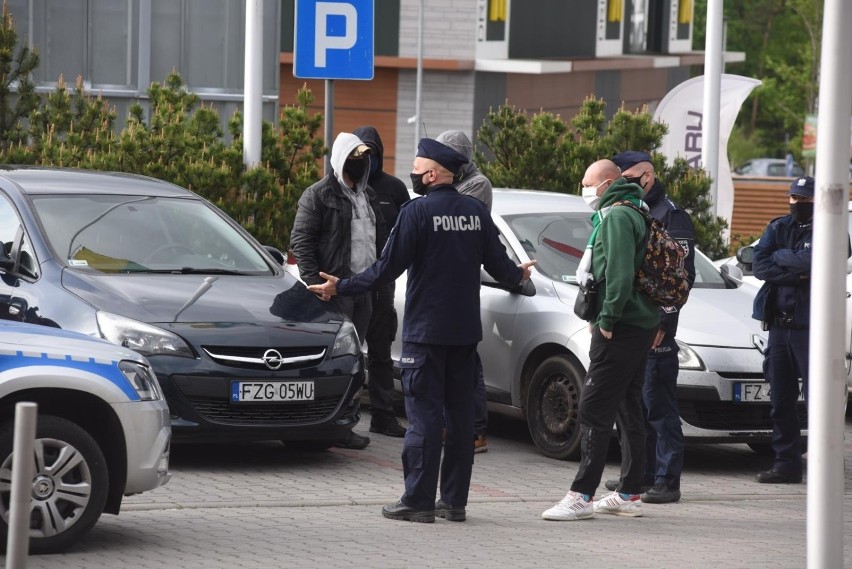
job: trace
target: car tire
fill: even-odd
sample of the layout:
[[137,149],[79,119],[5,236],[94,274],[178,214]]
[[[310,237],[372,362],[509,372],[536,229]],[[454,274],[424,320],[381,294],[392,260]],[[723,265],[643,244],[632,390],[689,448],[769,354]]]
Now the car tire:
[[[37,420],[35,449],[36,471],[34,480],[29,549],[31,553],[54,553],[65,549],[75,543],[92,528],[102,513],[107,499],[109,476],[105,458],[99,446],[92,436],[75,423],[56,416],[40,415]],[[7,539],[11,485],[11,468],[13,444],[13,425],[10,421],[0,425],[0,473],[7,473],[0,476],[0,548],[5,549]],[[62,489],[69,485],[74,485],[73,493]],[[66,527],[57,527],[59,518]]]
[[525,411],[529,430],[535,446],[546,456],[562,460],[578,460],[580,455],[579,401],[584,372],[581,365],[567,355],[558,355],[547,358],[538,366],[533,375],[527,392]]

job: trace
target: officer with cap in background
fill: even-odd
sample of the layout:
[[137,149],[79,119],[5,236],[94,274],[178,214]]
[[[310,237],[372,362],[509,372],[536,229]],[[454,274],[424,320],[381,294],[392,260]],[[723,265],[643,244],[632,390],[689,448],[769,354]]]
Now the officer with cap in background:
[[800,390],[798,379],[802,380],[801,393],[807,398],[808,383],[812,240],[812,227],[814,208],[814,178],[802,177],[793,182],[789,191],[790,214],[771,220],[754,250],[753,261],[753,275],[765,282],[755,298],[753,317],[762,321],[768,332],[768,342],[764,352],[764,374],[769,383],[773,428],[772,445],[775,460],[771,468],[756,475],[756,481],[762,483],[802,483],[803,467],[799,417],[797,407]]
[[[479,294],[481,265],[501,283],[511,287],[529,278],[532,261],[517,266],[507,255],[486,207],[480,201],[461,196],[452,185],[454,173],[469,160],[451,148],[432,139],[420,139],[411,177],[414,191],[424,197],[405,203],[379,260],[363,272],[345,280],[321,272],[326,284],[307,287],[328,301],[334,295],[358,295],[394,281],[403,271],[408,270],[400,363],[408,424],[402,452],[405,490],[398,502],[384,507],[381,513],[389,519],[432,523],[437,515],[451,521],[464,521],[473,463],[473,396],[475,380],[476,345],[482,338]],[[446,418],[447,440],[441,440]],[[440,480],[440,500],[435,501]]]
[[[679,368],[678,353],[679,349],[675,340],[681,306],[660,307],[660,326],[648,357],[642,396],[646,417],[645,480],[642,501],[648,503],[669,503],[679,501],[681,496],[680,486],[685,447],[676,393]],[[690,277],[690,287],[695,279],[694,257],[695,233],[689,214],[674,203],[666,194],[664,186],[655,176],[651,155],[638,151],[625,151],[612,158],[627,181],[638,184],[644,191],[643,201],[648,205],[651,216],[661,222],[666,229],[682,246],[687,254],[684,265]],[[606,489],[616,490],[619,480],[607,480]]]

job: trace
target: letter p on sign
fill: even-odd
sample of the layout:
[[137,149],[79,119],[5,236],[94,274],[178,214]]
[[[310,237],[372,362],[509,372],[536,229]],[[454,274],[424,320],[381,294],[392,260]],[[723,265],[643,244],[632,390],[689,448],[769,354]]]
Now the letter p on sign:
[[293,72],[295,77],[319,79],[356,79],[369,80],[373,78],[374,51],[374,0],[296,0],[294,40],[294,63]]
[[[315,34],[315,46],[314,63],[317,68],[326,68],[326,54],[329,49],[347,50],[355,46],[357,39],[357,13],[353,5],[344,3],[317,2],[316,7]],[[336,35],[340,31],[339,22],[342,16],[344,35]]]

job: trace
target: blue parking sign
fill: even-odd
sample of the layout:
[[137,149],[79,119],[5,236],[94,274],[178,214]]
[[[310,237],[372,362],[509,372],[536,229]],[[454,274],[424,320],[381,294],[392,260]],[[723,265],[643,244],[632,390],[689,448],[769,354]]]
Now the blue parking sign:
[[345,79],[372,80],[374,73],[374,0],[297,0],[295,10],[294,57],[293,75],[299,78],[322,79]]

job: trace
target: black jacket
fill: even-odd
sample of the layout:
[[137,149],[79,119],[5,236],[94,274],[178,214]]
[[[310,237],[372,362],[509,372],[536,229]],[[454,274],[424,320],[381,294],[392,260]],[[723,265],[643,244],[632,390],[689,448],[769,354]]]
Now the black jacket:
[[[320,271],[339,277],[353,276],[350,267],[351,245],[351,230],[352,204],[343,194],[339,183],[333,172],[305,190],[299,201],[291,236],[290,249],[298,264],[301,278],[307,284],[321,284],[325,282],[319,275]],[[380,251],[384,243],[379,241],[386,232],[378,200],[374,191],[368,187],[366,189],[372,209],[376,212],[376,227],[377,245],[376,250]]]

